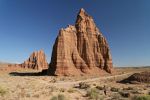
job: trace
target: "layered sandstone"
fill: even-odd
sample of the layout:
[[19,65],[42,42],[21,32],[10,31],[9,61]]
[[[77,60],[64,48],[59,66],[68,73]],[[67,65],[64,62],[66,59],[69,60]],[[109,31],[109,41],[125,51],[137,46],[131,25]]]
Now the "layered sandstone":
[[25,63],[20,64],[21,67],[26,68],[37,69],[38,70],[47,69],[48,67],[48,63],[47,63],[45,54],[43,50],[39,50],[41,51],[36,51],[31,54],[29,58],[25,61],[23,62]]
[[50,66],[49,64],[48,74],[59,75],[68,75],[87,74],[91,74],[95,72],[98,73],[98,70],[104,70],[109,73],[113,72],[112,71],[112,60],[109,47],[106,39],[99,30],[96,26],[92,17],[87,14],[84,10],[85,9],[81,9],[78,14],[77,17],[76,21],[75,26],[73,26],[69,25],[66,29],[61,29],[53,47],[53,49],[51,61]]

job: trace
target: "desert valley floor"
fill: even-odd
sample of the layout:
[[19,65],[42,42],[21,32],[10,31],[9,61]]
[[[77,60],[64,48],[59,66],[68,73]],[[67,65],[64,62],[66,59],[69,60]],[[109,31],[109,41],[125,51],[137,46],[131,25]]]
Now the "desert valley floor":
[[[132,74],[138,72],[146,71],[150,71],[150,67],[130,68],[114,68],[115,70],[116,71],[112,74],[104,73],[103,75],[99,76],[90,76],[70,77],[63,77],[53,76],[37,75],[38,71],[26,69],[2,70],[2,66],[1,64],[0,77],[0,100],[132,100],[135,96],[136,95],[145,95],[149,94],[150,90],[150,85],[145,83],[137,84],[131,84],[127,83],[125,84],[117,82],[119,81],[126,78]],[[107,88],[107,95],[105,95],[103,90],[104,84]]]

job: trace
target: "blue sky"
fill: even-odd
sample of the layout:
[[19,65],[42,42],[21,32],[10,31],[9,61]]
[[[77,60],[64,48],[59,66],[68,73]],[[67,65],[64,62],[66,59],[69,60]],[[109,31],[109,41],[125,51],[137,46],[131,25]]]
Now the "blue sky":
[[51,54],[53,45],[56,37],[58,33],[59,29],[64,28],[69,24],[74,24],[77,14],[80,8],[84,8],[94,19],[97,25],[107,39],[110,46],[114,64],[116,66],[133,66],[150,65],[150,44],[149,46],[150,40],[150,5],[149,7],[150,1],[148,0],[0,0],[0,61],[15,63],[20,63],[27,59],[33,51],[43,49],[45,52],[47,57],[47,61],[50,62]]

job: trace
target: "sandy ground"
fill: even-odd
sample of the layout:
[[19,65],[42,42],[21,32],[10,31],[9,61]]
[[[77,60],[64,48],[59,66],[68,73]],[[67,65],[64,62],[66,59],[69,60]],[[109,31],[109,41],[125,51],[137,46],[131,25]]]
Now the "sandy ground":
[[[141,92],[137,94],[146,94],[150,92],[150,88],[149,84],[137,84],[139,85],[131,84],[121,84],[116,81],[121,80],[127,77],[136,72],[145,71],[150,71],[150,68],[115,68],[115,73],[111,75],[107,73],[102,76],[92,76],[72,77],[66,77],[46,76],[38,76],[30,74],[24,74],[27,73],[35,73],[38,71],[28,70],[22,69],[13,71],[15,73],[12,73],[12,71],[9,71],[0,70],[0,100],[51,100],[52,97],[57,95],[60,94],[64,95],[67,99],[65,100],[91,100],[87,95],[86,97],[87,92],[89,89],[97,87],[97,86],[102,87],[106,84],[107,90],[107,95],[104,95],[103,90],[99,90],[99,94],[101,95],[103,99],[101,100],[112,100],[112,97],[118,98],[122,98],[121,97],[118,92],[112,92],[110,89],[114,87],[119,89],[120,90],[124,91],[125,89],[133,94],[132,92]],[[75,88],[76,86],[77,88],[82,81],[90,86],[90,88],[85,89]],[[128,98],[123,98],[126,100],[131,100]],[[113,99],[116,100],[121,100],[119,99]],[[127,88],[132,88],[128,90]]]

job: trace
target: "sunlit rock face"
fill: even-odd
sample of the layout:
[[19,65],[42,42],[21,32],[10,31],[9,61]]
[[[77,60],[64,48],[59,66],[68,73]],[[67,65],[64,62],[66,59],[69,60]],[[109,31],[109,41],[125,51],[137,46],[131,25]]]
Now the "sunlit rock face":
[[54,45],[53,48],[52,56],[50,66],[49,64],[48,74],[57,75],[73,75],[90,74],[101,73],[101,70],[105,70],[106,72],[111,73],[112,71],[112,60],[110,52],[109,46],[106,39],[99,30],[96,26],[92,17],[86,13],[84,9],[80,9],[79,13],[78,13],[76,21],[74,26],[68,25],[68,27],[59,31],[59,35],[57,37]]
[[26,68],[36,69],[39,70],[48,69],[48,63],[47,63],[45,54],[43,50],[38,50],[40,51],[36,51],[31,54],[29,58],[25,61],[23,62],[25,63],[20,64],[21,67]]

